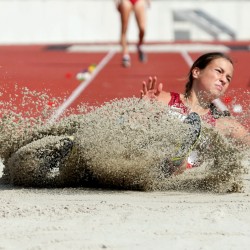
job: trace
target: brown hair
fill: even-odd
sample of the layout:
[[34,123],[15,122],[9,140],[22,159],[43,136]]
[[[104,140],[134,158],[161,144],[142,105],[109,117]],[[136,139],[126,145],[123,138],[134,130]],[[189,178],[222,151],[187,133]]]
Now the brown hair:
[[[227,60],[233,65],[233,62],[231,58],[227,55],[223,53],[219,52],[211,52],[202,55],[195,61],[189,71],[188,76],[188,81],[185,86],[185,97],[188,98],[190,94],[193,84],[193,77],[192,72],[194,68],[205,69],[211,62],[212,61],[219,58],[223,58]],[[215,118],[219,118],[221,116],[228,116],[231,114],[228,112],[221,112],[217,110],[216,106],[212,103],[211,102],[210,108],[212,113]]]

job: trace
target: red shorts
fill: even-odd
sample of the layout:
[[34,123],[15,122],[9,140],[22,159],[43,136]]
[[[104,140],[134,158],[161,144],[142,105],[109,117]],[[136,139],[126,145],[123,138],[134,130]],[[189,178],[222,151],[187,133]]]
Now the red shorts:
[[130,1],[134,6],[138,0],[130,0]]

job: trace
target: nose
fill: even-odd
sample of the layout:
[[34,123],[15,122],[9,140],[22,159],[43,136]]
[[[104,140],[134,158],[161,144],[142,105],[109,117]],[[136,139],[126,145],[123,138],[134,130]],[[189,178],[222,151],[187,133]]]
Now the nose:
[[221,74],[220,81],[221,82],[223,86],[228,82],[228,80],[225,74]]

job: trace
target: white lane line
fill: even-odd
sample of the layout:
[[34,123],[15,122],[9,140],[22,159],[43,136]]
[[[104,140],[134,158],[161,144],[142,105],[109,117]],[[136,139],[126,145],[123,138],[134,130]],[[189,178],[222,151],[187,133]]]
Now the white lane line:
[[62,114],[78,97],[87,87],[93,80],[98,74],[106,65],[112,58],[116,52],[114,50],[110,50],[108,53],[97,66],[91,75],[90,78],[80,83],[78,87],[74,90],[68,98],[54,113],[48,120],[48,124],[49,122],[50,124],[56,121]]
[[[228,107],[218,98],[214,100],[213,99],[213,104],[217,107],[223,112],[224,111],[229,111]],[[193,61],[191,57],[188,52],[183,50],[182,52],[181,50],[181,54],[185,61],[188,65],[190,68],[193,64]]]
[[[158,52],[160,53],[165,52],[174,53],[182,51],[196,52],[213,51],[221,51],[226,52],[230,49],[227,46],[218,44],[201,44],[197,43],[191,44],[178,44],[175,43],[171,44],[144,44],[143,49],[147,52],[151,52],[155,53]],[[119,44],[80,44],[78,45],[73,45],[67,48],[67,52],[71,53],[80,52],[90,52],[88,51],[97,52],[105,52],[111,50],[116,50],[117,52],[121,49]],[[130,52],[137,52],[137,48],[135,44],[130,44],[128,47]]]
[[185,61],[188,65],[190,67],[193,65],[193,61],[191,57],[187,51],[185,50],[184,50],[180,52]]

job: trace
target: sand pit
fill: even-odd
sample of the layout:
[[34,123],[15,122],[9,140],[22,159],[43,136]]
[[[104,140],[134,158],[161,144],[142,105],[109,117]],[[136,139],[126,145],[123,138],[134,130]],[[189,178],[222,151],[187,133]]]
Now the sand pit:
[[[241,165],[232,153],[230,144],[224,154],[223,162],[219,156],[215,164],[209,160],[200,170],[181,175],[169,182],[162,182],[160,186],[155,185],[156,177],[154,171],[148,172],[154,162],[169,153],[164,151],[175,131],[170,125],[172,121],[164,114],[160,117],[157,109],[154,117],[142,115],[146,111],[139,106],[137,100],[126,100],[125,106],[120,107],[123,103],[117,102],[104,107],[88,115],[81,121],[85,125],[84,129],[78,126],[80,120],[68,120],[65,126],[57,124],[56,135],[74,134],[80,154],[80,160],[88,156],[91,160],[91,169],[100,183],[118,187],[122,179],[124,187],[134,187],[134,177],[143,191],[133,190],[103,189],[97,186],[93,188],[80,187],[70,188],[23,187],[26,182],[14,183],[8,183],[0,182],[0,221],[1,225],[0,244],[0,249],[125,249],[211,249],[216,250],[241,249],[249,249],[250,237],[250,176],[246,173],[242,175],[242,165],[247,169],[250,167],[248,157]],[[7,159],[13,152],[12,162],[8,166],[13,178],[21,176],[22,171],[29,167],[28,162],[20,166],[14,159],[22,159],[25,150],[36,149],[40,144],[35,142],[30,144],[34,136],[38,139],[49,134],[55,136],[53,128],[45,128],[26,133],[21,137],[16,137],[10,130],[12,139],[8,141],[8,134],[2,132],[2,155]],[[131,118],[130,114],[135,112],[135,107],[141,115],[138,123],[138,113]],[[123,171],[126,166],[129,178],[124,178]],[[74,169],[76,174],[81,174],[81,163],[79,168]],[[36,185],[36,175],[29,183]],[[228,144],[223,140],[219,141],[224,147]],[[159,127],[157,121],[163,119],[161,123],[163,127]],[[162,130],[164,134],[167,140],[162,140]],[[3,165],[1,163],[0,172],[2,176]],[[235,189],[235,184],[242,188],[244,189]],[[75,161],[70,166],[76,167]],[[208,172],[201,171],[206,167]],[[122,117],[118,115],[122,109]],[[20,125],[25,128],[25,122]],[[28,171],[23,177],[28,177]],[[24,150],[18,151],[20,147]],[[154,160],[150,161],[152,155]],[[234,191],[229,193],[223,191]]]
[[249,249],[250,237],[250,176],[245,174],[244,179],[245,192],[241,193],[221,194],[190,192],[182,192],[170,191],[158,192],[117,191],[97,189],[79,188],[51,189],[41,189],[17,188],[0,184],[0,221],[1,225],[0,244],[0,249],[139,249],[201,249],[226,250],[230,249],[239,250]]

